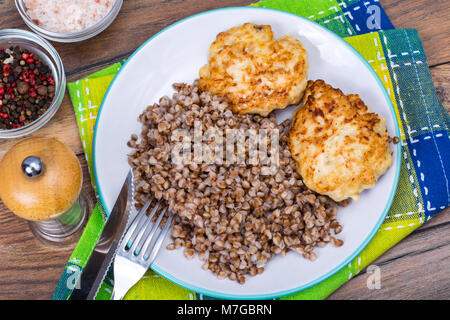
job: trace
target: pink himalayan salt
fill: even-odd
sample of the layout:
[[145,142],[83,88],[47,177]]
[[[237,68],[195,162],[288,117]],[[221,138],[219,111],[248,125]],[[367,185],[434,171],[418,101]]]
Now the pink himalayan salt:
[[24,4],[28,15],[32,21],[42,28],[57,33],[70,33],[82,31],[94,25],[106,16],[113,7],[115,0],[24,0]]

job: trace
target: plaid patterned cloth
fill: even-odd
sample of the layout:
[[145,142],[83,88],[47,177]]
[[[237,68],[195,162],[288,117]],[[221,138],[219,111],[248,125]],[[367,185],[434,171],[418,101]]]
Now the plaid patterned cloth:
[[[378,1],[337,0],[299,1],[264,0],[252,5],[278,9],[294,13],[312,20],[331,30],[343,38],[364,56],[383,82],[394,105],[401,131],[402,160],[399,184],[392,206],[384,222],[375,236],[365,249],[348,265],[326,280],[305,290],[279,299],[323,299],[367,266],[378,257],[434,215],[449,205],[450,152],[449,125],[450,117],[437,97],[419,36],[415,30],[395,30]],[[96,116],[103,97],[112,79],[123,64],[117,63],[84,79],[67,84],[74,107],[88,165],[92,169],[92,141]],[[68,298],[100,235],[106,220],[99,201],[91,216],[89,222],[63,273],[53,296],[54,300]],[[146,276],[126,295],[125,299],[210,299],[174,284],[149,270]],[[107,299],[111,296],[112,279],[108,274],[96,299]],[[95,187],[95,180],[91,171],[92,182]]]

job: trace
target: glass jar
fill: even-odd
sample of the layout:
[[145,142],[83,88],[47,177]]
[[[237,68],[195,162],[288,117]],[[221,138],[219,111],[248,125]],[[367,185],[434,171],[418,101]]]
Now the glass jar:
[[19,46],[25,49],[27,49],[39,56],[42,60],[51,70],[55,83],[55,92],[53,100],[48,109],[39,118],[27,125],[19,128],[4,130],[0,129],[0,138],[15,138],[27,135],[37,130],[46,124],[55,114],[59,108],[64,97],[66,86],[66,79],[62,61],[56,49],[47,41],[41,37],[31,32],[18,29],[5,29],[0,31],[0,46],[5,48]]
[[66,43],[82,41],[93,37],[97,35],[101,32],[105,30],[116,18],[123,4],[123,0],[116,0],[111,10],[99,21],[94,25],[88,28],[78,32],[68,33],[59,33],[50,31],[43,28],[39,26],[31,20],[27,13],[27,10],[24,4],[23,0],[16,0],[15,2],[19,13],[28,27],[41,36],[53,41],[62,42]]

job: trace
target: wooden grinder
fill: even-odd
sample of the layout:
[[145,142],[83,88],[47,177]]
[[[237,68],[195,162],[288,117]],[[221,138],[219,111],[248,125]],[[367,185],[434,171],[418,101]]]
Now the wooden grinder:
[[78,230],[83,223],[86,215],[86,202],[79,197],[82,185],[82,171],[78,160],[73,152],[63,143],[55,139],[43,138],[30,138],[20,142],[10,149],[0,162],[0,197],[8,208],[16,215],[29,221],[31,229],[38,238],[52,242],[60,242]]

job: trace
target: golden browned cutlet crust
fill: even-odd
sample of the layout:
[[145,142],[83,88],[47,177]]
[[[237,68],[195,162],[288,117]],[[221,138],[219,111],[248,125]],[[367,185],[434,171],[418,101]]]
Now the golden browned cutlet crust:
[[292,36],[284,36],[274,41],[273,33],[269,25],[258,25],[247,23],[218,34],[210,49],[210,61],[200,69],[199,88],[204,91],[208,91],[218,95],[227,96],[233,108],[233,112],[241,114],[258,114],[266,117],[274,109],[282,109],[290,105],[298,104],[302,98],[306,83],[308,63],[307,58],[307,53],[301,42]]
[[371,112],[357,94],[344,95],[340,89],[336,89],[327,84],[322,80],[308,81],[303,100],[303,106],[298,109],[294,117],[294,121],[290,132],[289,145],[292,155],[298,164],[299,172],[307,186],[311,189],[321,194],[327,195],[336,201],[341,201],[348,198],[359,199],[359,193],[366,189],[372,188],[380,176],[385,173],[392,163],[392,158],[389,143],[389,137],[383,117]]

